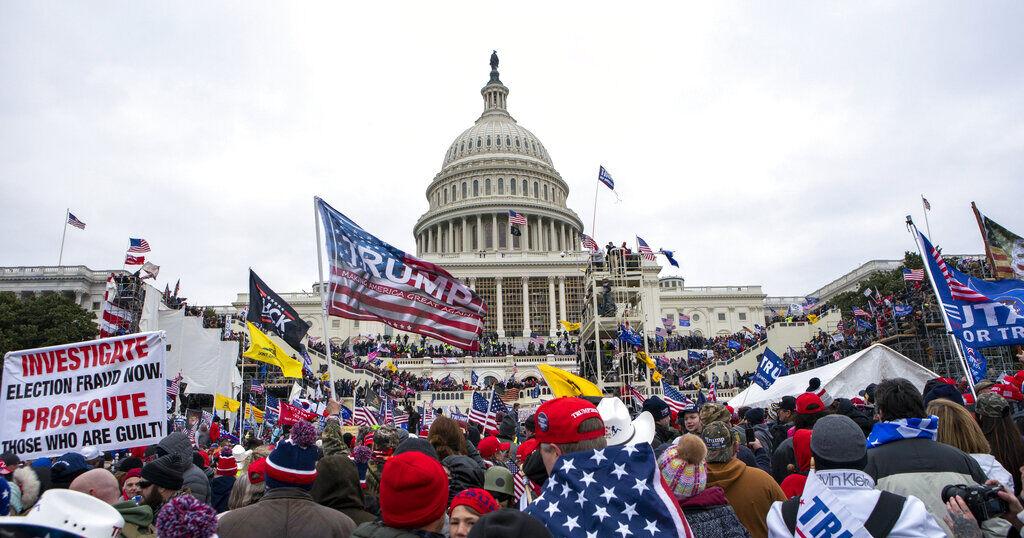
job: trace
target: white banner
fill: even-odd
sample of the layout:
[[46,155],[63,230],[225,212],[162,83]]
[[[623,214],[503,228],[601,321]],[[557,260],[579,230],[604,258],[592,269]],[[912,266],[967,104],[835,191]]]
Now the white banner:
[[455,357],[440,358],[434,357],[432,360],[432,364],[459,364],[459,359]]
[[127,335],[97,340],[7,353],[4,358],[2,388],[0,395],[0,451],[17,453],[23,459],[56,456],[91,446],[105,451],[153,444],[166,435],[167,411],[166,403],[167,393],[164,368],[167,335],[160,331]]

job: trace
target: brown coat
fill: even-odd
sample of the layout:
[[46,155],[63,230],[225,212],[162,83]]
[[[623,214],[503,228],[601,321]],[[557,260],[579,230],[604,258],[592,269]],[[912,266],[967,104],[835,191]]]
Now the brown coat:
[[257,538],[261,537],[282,538],[301,538],[314,536],[329,538],[349,538],[355,527],[353,520],[339,511],[319,505],[312,498],[308,492],[302,489],[285,487],[271,489],[255,504],[229,511],[222,516],[219,523],[218,534],[221,538]]
[[718,486],[724,489],[726,498],[736,513],[737,517],[753,538],[767,538],[768,534],[766,519],[774,501],[785,501],[786,497],[781,488],[770,475],[759,469],[750,467],[735,457],[726,463],[708,463],[707,488]]

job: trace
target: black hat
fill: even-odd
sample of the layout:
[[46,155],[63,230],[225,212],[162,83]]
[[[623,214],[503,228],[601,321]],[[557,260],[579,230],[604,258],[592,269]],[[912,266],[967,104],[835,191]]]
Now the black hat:
[[655,420],[655,421],[663,419],[670,416],[671,412],[669,407],[662,399],[657,396],[650,396],[643,404],[643,410],[651,413]]
[[765,413],[763,409],[759,408],[751,408],[745,413],[744,417],[748,424],[754,425],[761,424],[764,420]]
[[165,489],[178,490],[184,485],[183,473],[179,470],[183,465],[179,462],[180,456],[173,454],[168,454],[158,458],[143,466],[141,473],[143,479]]
[[791,411],[791,412],[796,410],[796,398],[793,396],[783,396],[779,405],[779,409],[784,410]]
[[552,534],[543,523],[530,515],[515,509],[507,508],[486,514],[476,521],[469,534],[469,538],[535,538],[551,537]]

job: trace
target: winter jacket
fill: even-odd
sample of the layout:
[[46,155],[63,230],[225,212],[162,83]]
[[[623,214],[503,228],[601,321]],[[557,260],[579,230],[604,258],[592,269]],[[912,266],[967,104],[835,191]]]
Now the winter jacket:
[[679,436],[679,432],[668,427],[655,422],[655,434],[654,439],[651,443],[652,447],[659,447],[662,445],[671,441]]
[[771,428],[766,424],[758,424],[753,426],[755,438],[759,441],[769,457],[773,453],[775,446]]
[[256,503],[227,512],[220,519],[217,534],[222,538],[245,538],[258,537],[291,538],[319,537],[349,538],[355,528],[355,523],[346,515],[336,510],[317,504],[306,490],[298,488],[280,487],[271,489]]
[[235,476],[217,476],[211,482],[211,506],[219,513],[228,511],[228,501],[233,487],[235,483]]
[[769,454],[763,447],[755,451],[744,445],[740,445],[736,457],[749,466],[758,468],[767,473],[771,473],[771,458]]
[[157,445],[158,449],[168,454],[178,454],[183,462],[182,470],[184,481],[183,489],[187,489],[197,499],[207,504],[211,504],[210,482],[205,473],[197,466],[193,464],[192,447],[188,438],[183,432],[174,432],[162,439]]
[[870,433],[873,425],[873,419],[863,411],[853,405],[852,401],[846,398],[839,398],[835,400],[836,404],[836,413],[846,416],[851,419],[859,426],[867,437]]
[[441,463],[449,472],[449,504],[457,493],[469,488],[482,488],[484,481],[484,467],[467,456],[457,455],[445,457]]
[[353,520],[356,525],[373,521],[377,518],[366,510],[363,492],[359,482],[358,473],[353,462],[345,454],[335,454],[320,459],[317,464],[317,477],[310,494],[318,504],[342,512]]
[[112,506],[121,514],[126,524],[122,530],[122,535],[126,538],[151,538],[155,537],[155,528],[153,527],[154,515],[150,506],[146,505],[137,505],[131,501],[124,501]]
[[796,471],[789,469],[791,464],[794,470],[797,465],[792,438],[786,438],[775,450],[771,458],[771,475],[777,482],[781,483],[784,479]]
[[876,482],[876,488],[905,496],[913,496],[923,501],[930,513],[949,535],[942,517],[946,516],[946,507],[941,498],[941,492],[944,486],[952,484],[982,484],[988,479],[975,459],[956,448],[930,439],[913,438],[893,441],[868,450],[868,462],[864,471]]
[[19,496],[20,512],[24,513],[31,509],[39,499],[41,492],[41,482],[35,468],[27,467],[20,467],[15,469],[12,475],[12,490],[17,489]]
[[785,496],[781,489],[768,473],[756,468],[749,467],[740,460],[734,458],[724,463],[708,463],[707,488],[717,486],[722,488],[738,519],[754,538],[767,538],[766,517],[773,502],[785,500]]
[[343,435],[341,431],[339,421],[335,419],[327,419],[321,436],[322,448],[324,457],[339,454],[347,456],[350,453],[348,445],[345,444]]
[[413,532],[408,530],[395,529],[387,526],[380,522],[373,522],[371,523],[365,523],[359,526],[352,535],[355,538],[419,538],[428,537],[445,538],[445,534],[429,533],[422,531]]
[[[823,481],[844,507],[850,511],[851,515],[862,523],[866,521],[874,509],[881,492],[874,488],[874,481],[866,474],[858,470],[817,470],[817,477]],[[931,516],[920,499],[910,496],[906,500],[897,522],[888,535],[893,538],[923,538],[941,536],[943,531]],[[782,502],[775,502],[767,518],[770,537],[792,537],[782,515]]]
[[1015,491],[1015,481],[1013,475],[1004,468],[992,454],[970,454],[978,463],[982,470],[989,479],[997,480],[1002,484],[1010,491]]
[[680,506],[695,538],[715,537],[730,538],[749,538],[750,534],[738,519],[734,510],[729,504],[722,487],[711,487],[692,497],[679,501]]
[[[483,468],[485,466],[484,461],[477,448],[474,444],[467,443],[467,456],[474,461]],[[516,454],[513,450],[510,454]]]

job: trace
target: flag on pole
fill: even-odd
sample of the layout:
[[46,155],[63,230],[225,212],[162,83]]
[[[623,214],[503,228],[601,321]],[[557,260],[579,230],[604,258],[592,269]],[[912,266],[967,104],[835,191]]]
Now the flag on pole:
[[353,411],[353,421],[356,426],[365,426],[370,427],[380,425],[374,408],[365,406],[357,406]]
[[590,250],[595,252],[599,250],[599,246],[593,238],[585,234],[581,234],[581,243],[583,247]]
[[130,254],[126,254],[126,257],[124,263],[126,265],[142,265],[146,263],[144,256],[134,256]]
[[132,253],[147,253],[151,251],[150,246],[148,242],[144,239],[140,238],[129,238],[130,244],[128,251]]
[[668,262],[674,267],[679,268],[679,263],[674,259],[674,255],[673,251],[662,249],[658,252],[665,256]]
[[654,261],[656,260],[656,256],[651,248],[643,239],[638,236],[636,236],[638,247],[639,252],[645,260]]
[[256,379],[252,379],[251,384],[251,392],[254,394],[264,394],[264,386]]
[[1001,279],[1009,279],[1024,280],[1024,238],[1010,231],[981,213],[972,201],[972,206],[979,224],[986,249],[986,253],[992,268],[995,277]]
[[288,355],[265,334],[255,327],[252,323],[247,321],[250,339],[250,346],[241,356],[280,367],[285,377],[302,379],[302,363]]
[[693,403],[677,389],[664,380],[661,381],[663,390],[664,400],[668,405],[671,410],[677,413],[681,412],[685,407]]
[[141,278],[146,279],[151,278],[156,279],[160,271],[160,267],[150,262],[145,262],[141,269],[143,274]]
[[717,402],[717,397],[716,382],[712,379],[709,387],[708,392],[707,400],[713,402]]
[[316,199],[325,232],[326,252],[330,268],[330,287],[326,298],[328,314],[355,320],[378,321],[403,331],[412,332],[470,351],[479,350],[479,338],[483,331],[487,307],[479,295],[440,266],[421,260],[378,239],[322,200]]
[[509,212],[509,223],[512,224],[526,226],[527,224],[527,217],[522,214],[510,209]]
[[944,280],[950,292],[952,299],[974,303],[991,302],[988,297],[978,291],[967,286],[962,280],[955,277],[952,270],[948,266],[944,260],[939,250],[935,247],[921,233],[921,236],[927,248],[926,256],[930,256],[929,264],[933,261],[937,265],[940,275]]
[[627,385],[630,396],[638,403],[642,405],[647,399],[647,397],[641,393],[634,387],[631,385]]
[[490,403],[488,399],[483,396],[478,392],[474,392],[472,398],[472,405],[469,416],[469,420],[480,424],[483,432],[498,428],[497,427],[494,413],[490,410]]
[[922,194],[922,199],[923,205],[925,210],[931,210],[931,206],[929,201]]
[[249,304],[247,310],[246,319],[262,330],[275,333],[294,349],[299,351],[302,347],[301,342],[308,332],[310,325],[300,317],[296,310],[268,286],[251,268],[249,278]]
[[75,217],[75,215],[68,212],[68,216],[67,223],[75,227],[83,230],[86,228],[86,224]]
[[218,411],[223,411],[226,413],[238,413],[241,403],[240,401],[239,401],[216,392],[215,396],[213,408]]
[[599,181],[605,185],[610,189],[614,191],[615,186],[614,181],[610,173],[601,165],[599,168],[599,173],[598,177]]
[[915,269],[910,269],[904,268],[902,271],[903,279],[906,281],[915,281],[919,282],[924,280],[924,272],[923,268]]

